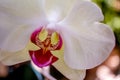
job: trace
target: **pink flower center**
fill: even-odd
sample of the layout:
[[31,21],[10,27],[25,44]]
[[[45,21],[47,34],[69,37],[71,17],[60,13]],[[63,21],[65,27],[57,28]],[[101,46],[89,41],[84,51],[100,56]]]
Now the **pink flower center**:
[[43,27],[39,29],[38,29],[32,33],[31,38],[31,42],[38,46],[40,49],[38,50],[32,51],[31,49],[29,52],[30,55],[32,60],[37,66],[42,67],[50,65],[58,60],[58,58],[54,56],[51,52],[51,51],[60,50],[60,49],[62,46],[62,39],[59,33],[58,33],[54,31],[52,31],[52,32],[48,30]]

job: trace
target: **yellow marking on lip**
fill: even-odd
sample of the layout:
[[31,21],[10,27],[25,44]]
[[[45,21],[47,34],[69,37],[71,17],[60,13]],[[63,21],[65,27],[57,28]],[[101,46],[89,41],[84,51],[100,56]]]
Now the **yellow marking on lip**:
[[51,37],[51,44],[55,45],[56,44],[57,44],[59,40],[59,36],[57,32],[54,32]]
[[43,28],[39,34],[39,36],[38,36],[41,41],[43,41],[47,38],[48,34],[48,31],[44,29]]

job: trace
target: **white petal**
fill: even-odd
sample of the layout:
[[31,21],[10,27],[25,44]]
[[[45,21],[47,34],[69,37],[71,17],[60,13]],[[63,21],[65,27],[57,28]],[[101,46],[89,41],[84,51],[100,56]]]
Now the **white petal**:
[[8,15],[7,16],[14,18],[17,17],[15,18],[19,18],[23,20],[25,19],[29,20],[27,19],[42,17],[43,16],[44,18],[43,8],[42,10],[43,6],[43,0],[0,0],[0,13],[4,13]]
[[95,4],[90,2],[91,1],[78,1],[73,8],[71,12],[63,21],[59,22],[60,25],[63,25],[59,27],[60,32],[61,31],[63,39],[64,39],[65,49],[65,61],[68,66],[75,69],[87,69],[92,68],[102,63],[109,55],[113,48],[115,44],[115,40],[114,35],[110,28],[109,29],[106,25],[98,23],[96,22],[103,20],[103,16],[101,10]]
[[45,3],[45,9],[48,17],[50,21],[51,21],[55,22],[60,20],[64,18],[69,12],[73,5],[76,0],[46,0]]
[[20,63],[27,61],[31,60],[30,59],[29,54],[27,49],[22,50],[17,52],[15,52],[11,53],[13,52],[4,51],[0,50],[0,63],[1,61],[4,65],[8,65],[8,66]]
[[[22,49],[26,44],[32,31],[33,31],[31,27],[33,27],[34,24],[34,28],[36,28],[42,25],[43,23],[45,26],[46,22],[46,18],[44,13],[42,9],[42,0],[0,0],[0,48],[3,49],[7,50],[7,49],[11,51],[16,51]],[[28,27],[25,27],[26,26]]]
[[[30,27],[31,25],[30,26],[28,25],[20,27],[19,27],[16,29],[14,30],[13,28],[13,32],[10,33],[7,37],[6,39],[5,37],[4,43],[2,45],[1,50],[12,52],[18,51],[24,49],[28,42],[29,42],[31,33],[34,31],[32,30],[36,30],[34,28],[36,27],[32,26],[34,27]],[[4,33],[3,36],[4,38]]]
[[103,19],[104,18],[102,13],[99,7],[95,4],[89,1],[85,1],[81,0],[82,1],[77,0],[79,1],[76,3],[71,11],[67,17],[62,21],[59,23],[67,23],[68,24],[76,27],[77,26],[83,25],[89,23],[96,21],[102,21]]
[[100,64],[108,57],[112,50],[115,44],[115,40],[114,35],[112,31],[107,25],[100,23],[96,23],[98,22],[92,24],[88,24],[88,26],[79,26],[76,28],[73,27],[75,26],[69,26],[71,25],[65,26],[60,28],[62,32],[62,37],[64,40],[65,48],[64,53],[65,57],[65,61],[68,66],[75,69],[87,69],[92,68]]
[[24,62],[30,60],[30,57],[28,52],[30,51],[28,50],[38,50],[39,48],[34,44],[29,41],[29,42],[24,49],[20,50],[21,51],[12,52],[0,50],[0,62],[4,63],[6,65],[12,65]]
[[61,51],[57,51],[53,52],[55,56],[59,58],[60,59],[53,64],[55,68],[59,71],[66,77],[71,80],[83,80],[86,74],[86,70],[76,70],[69,67],[65,64],[64,59],[64,53],[62,49]]

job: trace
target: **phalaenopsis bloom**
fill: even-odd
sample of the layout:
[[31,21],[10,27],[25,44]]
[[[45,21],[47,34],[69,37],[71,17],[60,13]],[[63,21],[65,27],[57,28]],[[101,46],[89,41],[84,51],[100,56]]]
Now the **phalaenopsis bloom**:
[[85,76],[86,69],[89,69],[94,67],[100,64],[108,57],[112,50],[115,44],[115,40],[114,35],[111,29],[106,25],[102,23],[99,22],[103,20],[103,15],[99,7],[95,4],[89,1],[83,0],[0,0],[0,61],[6,65],[12,65],[30,60],[37,66],[42,68],[43,67],[47,66],[52,65],[57,69],[70,80],[82,80]]

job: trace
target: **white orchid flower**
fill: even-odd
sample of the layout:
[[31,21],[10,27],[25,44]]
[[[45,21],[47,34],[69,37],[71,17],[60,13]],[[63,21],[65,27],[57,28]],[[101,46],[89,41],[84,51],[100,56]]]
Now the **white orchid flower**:
[[115,44],[115,40],[114,35],[111,29],[106,25],[102,23],[99,22],[103,20],[103,15],[99,7],[98,7],[93,3],[89,1],[77,0],[0,0],[0,61],[6,65],[12,65],[30,60],[32,60],[38,67],[42,67],[46,66],[51,65],[55,66],[59,71],[69,79],[72,80],[81,80],[85,77],[86,69],[89,69],[94,67],[102,63],[109,55],[113,48]]

